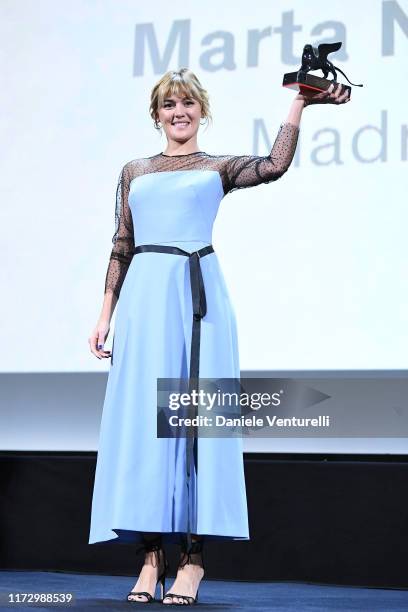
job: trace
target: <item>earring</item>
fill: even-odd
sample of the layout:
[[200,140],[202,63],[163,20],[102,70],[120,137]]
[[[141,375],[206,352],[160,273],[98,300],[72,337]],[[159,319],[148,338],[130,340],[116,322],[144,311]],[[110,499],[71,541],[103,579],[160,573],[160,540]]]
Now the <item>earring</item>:
[[200,119],[200,125],[205,125],[205,124],[207,120],[207,118],[205,118],[203,123],[202,124]]

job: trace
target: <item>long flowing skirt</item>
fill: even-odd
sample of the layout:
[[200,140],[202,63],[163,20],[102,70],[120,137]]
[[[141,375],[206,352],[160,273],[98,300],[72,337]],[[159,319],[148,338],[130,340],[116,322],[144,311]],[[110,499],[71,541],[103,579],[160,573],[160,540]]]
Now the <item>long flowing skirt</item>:
[[[157,377],[188,378],[192,327],[192,305],[188,257],[165,253],[143,252],[133,257],[123,284],[117,306],[114,336],[113,360],[110,367],[102,415],[92,505],[89,544],[100,542],[140,542],[143,532],[162,532],[164,540],[177,541],[187,529],[186,438],[157,438]],[[241,437],[219,438],[198,437],[198,470],[192,472],[196,521],[191,531],[209,538],[249,539],[247,505],[243,461],[242,441]],[[216,252],[200,259],[207,300],[207,314],[201,321],[200,378],[240,377],[236,321]],[[168,243],[192,252],[207,244],[201,241]]]

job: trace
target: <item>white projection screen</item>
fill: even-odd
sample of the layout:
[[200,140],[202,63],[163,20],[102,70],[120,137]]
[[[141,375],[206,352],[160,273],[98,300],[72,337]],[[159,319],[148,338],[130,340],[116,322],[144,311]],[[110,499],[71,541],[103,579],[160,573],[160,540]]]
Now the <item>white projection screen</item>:
[[[82,435],[90,423],[85,401],[79,411],[75,393],[96,373],[108,373],[110,360],[97,360],[89,351],[88,338],[102,307],[105,274],[112,243],[116,182],[122,166],[131,159],[153,155],[165,149],[165,138],[155,130],[148,111],[151,88],[166,70],[188,66],[196,73],[209,94],[214,125],[199,131],[199,148],[213,154],[268,154],[296,92],[282,87],[283,74],[299,69],[303,44],[342,41],[343,47],[329,58],[354,82],[365,86],[353,88],[350,104],[310,106],[303,111],[297,154],[287,173],[279,181],[230,193],[222,200],[212,236],[238,320],[241,372],[400,372],[406,369],[408,304],[407,259],[407,104],[408,0],[379,0],[343,1],[259,0],[255,6],[247,1],[168,4],[118,0],[2,0],[0,4],[1,56],[1,233],[3,350],[0,355],[3,384],[18,380],[21,394],[2,401],[2,448],[56,448],[93,450],[98,431]],[[263,440],[258,450],[310,451],[323,448],[343,452],[407,452],[406,438],[369,440],[349,439],[324,440]],[[45,409],[36,404],[33,388],[41,378],[49,393],[56,378],[67,388]],[[23,441],[16,425],[16,409],[37,427]],[[71,418],[59,443],[51,434],[50,409],[56,421]],[[99,392],[96,409],[99,416],[103,397]],[[78,385],[72,384],[71,374],[81,375]],[[111,347],[114,318],[106,347]]]

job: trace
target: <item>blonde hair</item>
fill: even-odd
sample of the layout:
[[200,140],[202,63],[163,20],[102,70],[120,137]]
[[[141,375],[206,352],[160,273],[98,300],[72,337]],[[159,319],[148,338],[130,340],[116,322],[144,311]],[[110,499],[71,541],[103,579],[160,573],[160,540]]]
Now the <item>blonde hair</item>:
[[184,94],[196,100],[200,103],[202,117],[211,122],[212,118],[209,107],[209,97],[207,92],[202,86],[195,74],[189,68],[182,68],[177,71],[171,70],[165,73],[152,89],[150,100],[150,105],[149,112],[154,122],[155,129],[161,129],[156,118],[159,109],[163,104],[164,99],[172,95],[180,96]]

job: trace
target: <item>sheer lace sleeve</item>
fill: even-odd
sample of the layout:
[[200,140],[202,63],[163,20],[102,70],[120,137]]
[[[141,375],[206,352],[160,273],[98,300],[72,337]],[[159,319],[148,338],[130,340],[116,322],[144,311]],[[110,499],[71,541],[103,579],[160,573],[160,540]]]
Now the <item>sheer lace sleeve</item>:
[[111,292],[118,298],[125,277],[133,255],[134,241],[134,232],[132,216],[128,201],[130,178],[129,163],[122,168],[118,181],[116,193],[115,216],[115,232],[112,239],[113,247],[110,256],[105,282],[105,293]]
[[297,145],[299,131],[298,127],[290,123],[282,123],[280,127],[272,149],[268,156],[253,156],[249,155],[237,156],[229,156],[224,170],[226,174],[226,193],[242,188],[248,187],[277,180],[287,171],[292,161]]

